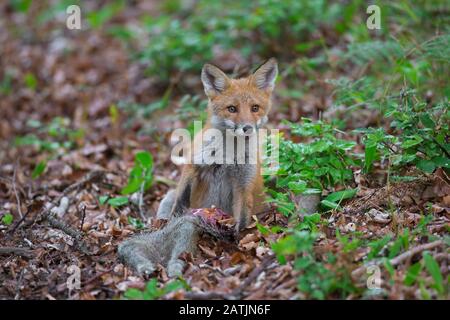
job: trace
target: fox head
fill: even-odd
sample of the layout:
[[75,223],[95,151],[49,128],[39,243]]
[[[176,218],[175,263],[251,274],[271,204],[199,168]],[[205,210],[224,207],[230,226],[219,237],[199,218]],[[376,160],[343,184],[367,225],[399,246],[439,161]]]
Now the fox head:
[[218,68],[210,64],[205,64],[202,70],[201,77],[205,92],[209,100],[209,120],[212,127],[221,130],[229,129],[236,135],[252,135],[268,121],[267,115],[271,107],[271,97],[278,71],[277,63],[276,59],[272,58],[263,64],[251,75],[245,78],[235,79],[231,79],[222,71]]

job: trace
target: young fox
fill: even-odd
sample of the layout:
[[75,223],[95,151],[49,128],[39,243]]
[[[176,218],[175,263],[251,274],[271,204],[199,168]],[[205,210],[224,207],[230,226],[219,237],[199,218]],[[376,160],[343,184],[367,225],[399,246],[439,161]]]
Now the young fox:
[[[170,191],[161,203],[158,213],[159,218],[182,215],[187,208],[205,208],[214,206],[232,214],[236,222],[236,232],[248,226],[251,216],[264,208],[263,181],[260,171],[259,151],[255,163],[197,164],[185,164],[182,173],[181,179],[176,190]],[[238,139],[247,138],[258,133],[258,129],[265,125],[268,113],[271,107],[271,97],[278,71],[276,59],[271,58],[257,69],[253,74],[248,77],[239,79],[231,79],[217,67],[207,64],[202,68],[201,78],[208,101],[208,119],[206,125],[194,140],[196,141],[209,129],[215,129],[224,134],[230,132]],[[208,150],[208,144],[193,155],[194,159]],[[235,153],[239,151],[232,149]]]

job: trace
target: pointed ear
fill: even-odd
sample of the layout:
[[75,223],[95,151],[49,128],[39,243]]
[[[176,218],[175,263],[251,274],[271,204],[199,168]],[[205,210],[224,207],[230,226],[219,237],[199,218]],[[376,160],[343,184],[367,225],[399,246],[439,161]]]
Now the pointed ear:
[[229,79],[226,74],[217,67],[210,64],[205,64],[202,69],[201,75],[201,79],[204,87],[205,92],[208,97],[211,97],[218,94],[222,92],[227,88],[229,83]]
[[270,58],[256,70],[252,76],[253,82],[256,87],[262,90],[267,90],[272,91],[275,85],[275,81],[278,74],[278,67],[277,62],[275,58]]

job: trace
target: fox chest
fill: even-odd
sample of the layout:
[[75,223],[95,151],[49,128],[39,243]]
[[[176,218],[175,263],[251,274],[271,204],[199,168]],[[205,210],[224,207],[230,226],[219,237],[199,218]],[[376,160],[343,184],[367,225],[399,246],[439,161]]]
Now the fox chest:
[[243,192],[252,182],[255,178],[257,173],[256,165],[244,164],[246,165],[218,165],[200,166],[196,167],[196,173],[193,183],[192,181],[191,207],[196,208],[204,208],[214,206],[219,208],[231,214],[233,205],[233,191],[238,192]]

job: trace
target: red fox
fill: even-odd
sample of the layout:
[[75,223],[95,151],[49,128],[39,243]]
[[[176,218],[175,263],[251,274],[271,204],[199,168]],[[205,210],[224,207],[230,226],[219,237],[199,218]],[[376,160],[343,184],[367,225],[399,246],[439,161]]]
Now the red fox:
[[[118,251],[120,258],[142,275],[151,275],[156,269],[157,263],[166,266],[169,277],[182,274],[185,263],[179,257],[182,252],[194,252],[199,233],[206,232],[217,236],[213,228],[204,224],[195,216],[183,214],[190,208],[208,208],[214,206],[234,215],[236,223],[236,234],[249,223],[251,215],[263,208],[263,182],[260,171],[259,151],[255,163],[229,163],[185,164],[180,181],[176,190],[169,191],[161,203],[157,214],[157,218],[170,220],[165,227],[156,231],[139,235],[125,241],[119,245]],[[246,139],[254,136],[267,121],[267,116],[271,106],[271,96],[278,71],[276,60],[272,58],[262,65],[249,77],[241,79],[230,79],[217,67],[207,64],[203,68],[201,77],[209,103],[208,107],[209,115],[207,124],[194,140],[201,136],[209,129],[216,129],[221,133],[230,132],[235,136]],[[201,154],[209,150],[207,145],[196,152]],[[193,158],[198,156],[194,149]],[[237,154],[231,154],[234,161]],[[233,152],[239,152],[236,147]]]
[[[228,213],[232,214],[235,220],[237,232],[247,226],[250,221],[250,217],[264,207],[263,186],[263,180],[261,175],[259,153],[255,164],[246,163],[242,164],[184,164],[181,179],[176,190],[170,191],[163,200],[158,211],[158,217],[180,216],[189,208],[205,208],[214,206]],[[265,125],[268,119],[268,113],[271,108],[271,98],[278,72],[277,59],[271,58],[263,64],[251,75],[245,78],[231,79],[217,67],[210,64],[205,64],[201,73],[201,78],[208,101],[208,120],[202,131],[196,136],[195,140],[207,130],[212,128],[223,132],[227,131],[237,136],[250,136],[258,133],[258,129]]]

